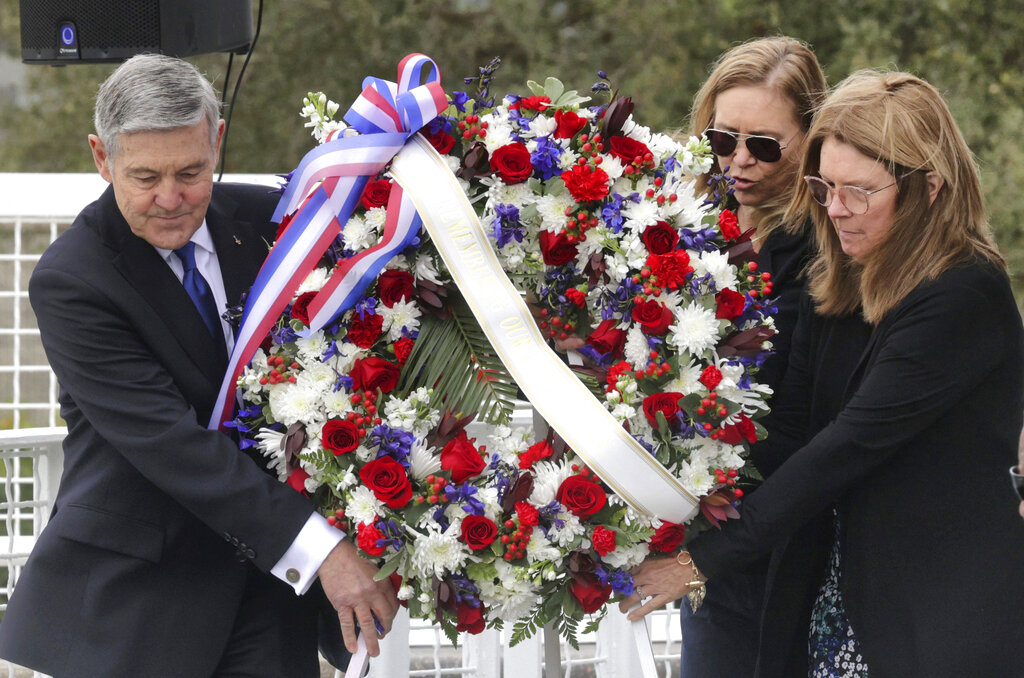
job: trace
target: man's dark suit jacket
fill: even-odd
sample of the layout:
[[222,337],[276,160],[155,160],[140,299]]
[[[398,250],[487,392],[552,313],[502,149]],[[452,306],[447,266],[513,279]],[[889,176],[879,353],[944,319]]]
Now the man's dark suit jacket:
[[[226,365],[182,285],[152,246],[130,231],[108,187],[43,254],[28,287],[47,356],[61,384],[61,413],[68,425],[64,471],[51,520],[42,533],[19,580],[0,630],[0,657],[58,676],[209,676],[217,665],[242,595],[248,561],[266,573],[281,558],[313,510],[309,500],[276,481],[223,434],[205,429]],[[206,218],[217,251],[229,304],[252,283],[275,233],[268,219],[277,198],[265,187],[216,184]]]

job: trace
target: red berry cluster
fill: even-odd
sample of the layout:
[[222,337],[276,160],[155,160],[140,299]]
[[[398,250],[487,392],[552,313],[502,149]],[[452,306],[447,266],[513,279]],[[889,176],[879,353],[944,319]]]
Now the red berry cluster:
[[572,464],[570,468],[575,474],[589,479],[596,484],[601,482],[598,476],[591,471],[588,467],[576,464]]
[[371,426],[381,425],[382,419],[376,416],[377,410],[375,403],[378,396],[375,391],[368,390],[361,393],[357,392],[352,394],[349,399],[352,404],[356,409],[347,413],[346,418],[354,423],[359,429],[359,436],[363,437],[368,434]]
[[447,503],[449,500],[443,489],[450,483],[445,477],[431,474],[426,477],[426,481],[428,485],[427,490],[424,494],[415,497],[415,503],[419,504],[428,503],[430,504]]
[[328,524],[340,530],[348,531],[349,527],[349,521],[345,513],[344,509],[338,509],[334,515],[326,517]]
[[643,294],[637,294],[634,298],[634,303],[639,304],[644,302],[648,296],[659,297],[664,289],[659,286],[657,276],[653,274],[649,266],[644,266],[639,273],[632,276],[632,282],[635,284],[643,284]]
[[704,421],[702,425],[705,431],[710,432],[710,436],[713,440],[717,440],[723,433],[722,429],[718,427],[720,423],[728,414],[727,408],[716,401],[718,396],[715,391],[711,391],[706,398],[702,398],[701,403],[695,410],[695,414],[700,417],[705,417],[718,420],[717,422],[709,421]]
[[637,370],[634,374],[637,380],[641,380],[647,377],[660,378],[667,374],[671,371],[671,365],[666,361],[662,360],[658,351],[652,349],[649,354],[650,360],[644,370]]
[[463,139],[467,140],[480,139],[485,139],[489,123],[486,121],[481,122],[478,115],[470,114],[465,119],[458,122],[458,129],[461,131]]
[[283,357],[279,355],[272,355],[267,358],[267,364],[271,369],[268,375],[260,378],[259,382],[262,386],[269,384],[274,385],[285,382],[296,383],[296,375],[288,370],[294,371],[300,368],[298,362],[292,362],[287,366]]
[[743,490],[736,487],[738,472],[736,469],[730,469],[724,470],[719,468],[714,470],[716,477],[716,483],[730,487],[737,498],[741,498],[744,494]]
[[[744,267],[740,274],[746,273],[746,283],[749,288],[746,293],[751,299],[766,298],[771,296],[773,289],[773,283],[769,272],[756,273],[758,266],[756,262],[748,262]],[[762,306],[758,303],[754,303],[754,308],[759,310]]]
[[677,202],[678,198],[677,193],[670,193],[667,197],[662,193],[657,193],[656,188],[661,188],[664,182],[663,177],[655,177],[653,183],[655,188],[648,188],[645,193],[646,198],[651,199],[655,199],[658,205],[661,206],[665,204],[666,200],[671,203]]
[[552,317],[552,311],[546,308],[542,308],[539,313],[542,318],[538,325],[541,330],[547,333],[550,338],[556,338],[564,340],[578,329],[576,323],[570,319],[565,319],[564,314],[561,310],[555,312],[558,314]]
[[[599,219],[581,208],[578,212],[574,214],[576,207],[567,207],[564,213],[568,218],[566,225],[563,230],[566,236],[566,240],[571,244],[586,241],[587,237],[586,232],[599,225]],[[586,164],[586,162],[582,157],[577,160],[581,164]]]
[[503,557],[506,561],[510,561],[522,558],[526,555],[526,549],[532,535],[533,527],[528,525],[521,524],[518,519],[509,519],[504,522],[505,533],[500,536],[500,540],[503,545],[506,545],[507,549]]
[[638,155],[632,160],[631,164],[625,166],[623,171],[624,175],[638,179],[644,170],[652,170],[655,165],[652,153],[648,151],[642,155]]

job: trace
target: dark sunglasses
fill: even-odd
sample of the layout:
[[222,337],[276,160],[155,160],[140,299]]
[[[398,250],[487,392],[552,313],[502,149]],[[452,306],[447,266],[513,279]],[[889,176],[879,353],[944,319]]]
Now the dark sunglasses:
[[1012,483],[1015,490],[1019,498],[1024,502],[1024,475],[1021,475],[1018,471],[1018,467],[1014,466],[1009,469]]
[[704,131],[704,136],[709,140],[712,152],[718,156],[728,156],[734,152],[740,140],[743,140],[749,153],[759,161],[773,163],[780,160],[782,151],[787,147],[780,144],[778,140],[770,136],[752,135],[709,128]]

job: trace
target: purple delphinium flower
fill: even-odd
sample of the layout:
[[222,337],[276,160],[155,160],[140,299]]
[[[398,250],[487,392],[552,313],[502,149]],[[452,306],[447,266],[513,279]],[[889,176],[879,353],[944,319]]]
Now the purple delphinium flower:
[[410,464],[408,457],[412,446],[415,441],[415,437],[412,433],[391,428],[382,424],[374,427],[366,440],[367,446],[371,447],[375,445],[379,446],[377,454],[378,459],[387,456],[391,457],[407,468]]
[[[452,103],[460,112],[464,113],[466,112],[465,105],[470,100],[470,96],[467,93],[459,91],[454,91],[452,94]],[[466,78],[466,84],[469,84],[474,81],[474,78]]]
[[520,221],[519,209],[513,205],[500,204],[496,206],[495,211],[496,215],[492,223],[493,227],[493,232],[499,248],[504,246],[514,239],[521,243],[526,233],[525,227]]
[[561,146],[547,137],[543,137],[537,141],[537,145],[531,156],[531,160],[534,170],[534,175],[542,180],[548,180],[557,175],[560,175],[562,171],[559,165],[560,159],[563,152]]
[[482,500],[477,497],[478,491],[470,483],[466,482],[457,487],[452,484],[447,485],[444,490],[446,496],[452,504],[461,503],[464,511],[469,514],[480,516],[484,515],[485,510],[485,506]]

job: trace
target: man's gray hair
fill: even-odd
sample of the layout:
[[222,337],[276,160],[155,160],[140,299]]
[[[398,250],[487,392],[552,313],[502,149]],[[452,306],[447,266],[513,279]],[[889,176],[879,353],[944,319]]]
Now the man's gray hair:
[[94,120],[96,131],[112,161],[118,151],[118,135],[139,132],[173,130],[196,125],[205,118],[209,125],[211,149],[215,146],[219,117],[219,102],[213,86],[194,66],[180,59],[156,54],[145,54],[132,57],[115,70],[100,87],[97,97]]

